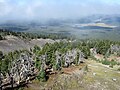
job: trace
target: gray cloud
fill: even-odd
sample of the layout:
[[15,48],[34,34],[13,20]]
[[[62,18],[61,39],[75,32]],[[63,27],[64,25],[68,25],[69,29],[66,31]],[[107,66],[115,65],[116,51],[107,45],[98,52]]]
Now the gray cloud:
[[48,2],[47,1],[49,0],[32,0],[34,1],[26,0],[27,1],[23,0],[12,0],[14,1],[8,0],[0,0],[0,19],[1,21],[10,20],[39,20],[43,19],[58,18],[74,18],[81,17],[94,14],[120,14],[120,4],[118,3],[116,3],[120,0],[117,0],[117,2],[113,2],[112,0],[107,0],[103,2],[103,0],[99,0],[99,2],[98,2],[95,0],[75,0],[77,1],[71,0],[62,0],[60,1],[56,0],[52,0]]

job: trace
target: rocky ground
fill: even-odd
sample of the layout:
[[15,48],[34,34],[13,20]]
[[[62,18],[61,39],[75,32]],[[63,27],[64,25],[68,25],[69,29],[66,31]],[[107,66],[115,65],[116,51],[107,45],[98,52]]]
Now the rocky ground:
[[[30,84],[27,85],[29,86],[24,89],[26,90],[120,90],[120,71],[117,71],[116,68],[118,66],[114,66],[114,68],[110,68],[109,66],[101,64],[102,63],[98,63],[95,61],[89,60],[84,64],[79,65],[81,66],[71,66],[71,67],[67,69],[68,68],[64,68],[63,71],[64,72],[63,74],[51,75],[48,81],[47,82],[43,82],[37,83],[39,82],[35,80]],[[86,70],[86,66],[87,64],[88,71]]]
[[43,38],[39,39],[35,39],[28,41],[30,40],[23,40],[17,37],[13,36],[6,36],[6,40],[0,40],[0,51],[3,51],[5,53],[10,52],[16,50],[24,49],[28,49],[35,46],[35,45],[42,46],[46,44],[47,43],[53,43],[57,41],[50,39],[41,39]]

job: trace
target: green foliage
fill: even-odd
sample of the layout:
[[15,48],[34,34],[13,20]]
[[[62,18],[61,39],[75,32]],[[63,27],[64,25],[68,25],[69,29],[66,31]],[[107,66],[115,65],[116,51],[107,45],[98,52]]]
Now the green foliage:
[[7,73],[9,68],[8,69],[9,65],[10,61],[9,62],[9,57],[5,55],[5,58],[4,59],[1,63],[1,72],[3,73]]
[[[18,59],[20,55],[20,52],[17,50],[16,49],[13,53],[9,53],[9,55],[12,61],[13,58],[14,59]],[[13,55],[12,56],[12,54],[13,54]]]
[[4,52],[0,51],[0,61],[3,57],[3,53]]
[[118,62],[117,65],[120,65],[120,62]]
[[113,66],[118,64],[117,63],[116,61],[112,60],[111,62],[111,66],[112,64]]
[[41,64],[41,60],[37,57],[36,56],[35,63],[35,67],[40,70]]
[[5,39],[1,36],[3,35],[0,35],[0,40],[1,40]]
[[84,70],[88,72],[88,66],[86,65]]
[[101,61],[103,63],[101,64],[109,65],[109,67],[113,68],[113,66],[118,64],[116,61],[112,60],[113,61],[109,61],[106,59]]
[[29,51],[27,50],[18,50],[20,51],[17,50],[13,52],[9,52],[9,53],[4,55],[1,53],[2,58],[3,57],[1,61],[0,59],[1,72],[5,75],[7,73],[8,73],[12,66],[12,62],[18,59],[19,58],[21,53],[25,52],[30,55]]
[[18,87],[20,88],[16,89],[17,90],[24,90],[24,87]]
[[113,68],[113,65],[111,64],[110,63],[109,67]]
[[61,69],[61,68],[60,64],[56,64],[56,70],[60,71]]
[[109,65],[110,65],[111,62],[105,59],[106,60],[102,60],[102,64]]
[[43,82],[47,80],[46,74],[45,70],[42,69],[39,73],[37,77],[38,80]]
[[39,55],[39,53],[41,49],[39,46],[35,45],[33,49],[33,53],[37,55]]
[[120,67],[119,66],[118,71],[120,71]]

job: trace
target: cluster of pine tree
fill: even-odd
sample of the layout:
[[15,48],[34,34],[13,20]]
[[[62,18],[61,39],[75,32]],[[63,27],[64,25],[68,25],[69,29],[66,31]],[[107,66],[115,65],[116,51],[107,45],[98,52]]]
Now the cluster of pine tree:
[[46,34],[42,33],[44,34],[40,33],[41,34],[34,33],[22,32],[18,32],[6,30],[0,29],[0,40],[6,39],[5,38],[5,36],[10,35],[11,35],[24,39],[29,39],[27,40],[36,39],[42,38],[45,39],[47,38],[52,39],[69,39],[74,38],[70,35],[66,35],[59,33],[48,33],[50,34],[44,33]]
[[[86,59],[91,56],[90,51],[91,48],[97,48],[97,53],[101,54],[105,56],[109,49],[111,45],[111,44],[120,45],[120,42],[116,42],[107,40],[82,40],[84,41],[73,42],[75,41],[71,42],[56,42],[53,44],[49,44],[47,43],[42,49],[38,46],[35,46],[33,50],[33,54],[34,53],[36,57],[35,56],[36,64],[36,68],[38,68],[42,73],[40,73],[39,74],[40,76],[37,76],[40,78],[42,76],[40,75],[45,75],[45,72],[42,68],[42,71],[41,68],[40,68],[42,64],[41,59],[39,57],[42,55],[46,55],[45,57],[47,58],[45,64],[52,67],[57,67],[56,71],[57,70],[59,70],[58,67],[59,69],[59,65],[54,64],[56,63],[56,59],[55,52],[57,51],[63,54],[64,54],[68,51],[76,48],[80,50],[84,53]],[[112,65],[116,63],[115,61],[112,61],[110,62]],[[103,62],[102,62],[103,64],[105,63]],[[45,78],[44,80],[46,80]],[[43,71],[44,73],[44,74],[43,73]]]
[[[65,53],[69,50],[71,50],[75,48],[79,49],[80,50],[84,53],[86,59],[87,58],[90,56],[90,48],[94,48],[93,47],[97,48],[97,53],[105,55],[106,54],[108,49],[109,49],[111,44],[115,44],[120,45],[120,42],[116,42],[105,40],[83,40],[85,41],[67,42],[56,42],[53,44],[48,44],[48,43],[43,46],[45,47],[40,48],[39,46],[35,45],[33,49],[30,49],[30,51],[27,51],[32,54],[35,61],[35,64],[36,68],[42,72],[43,72],[44,72],[44,74],[42,73],[42,75],[46,75],[45,74],[45,71],[43,70],[41,70],[41,64],[42,66],[41,58],[38,58],[42,55],[46,55],[45,58],[47,58],[45,62],[45,64],[52,67],[56,67],[55,64],[56,62],[55,58],[56,60],[55,52],[58,51],[61,53]],[[7,54],[2,54],[4,53],[0,52],[0,61],[1,71],[3,74],[8,73],[9,70],[11,65],[10,64],[20,56],[21,52],[26,51],[24,50],[19,50],[21,51],[16,50],[15,52],[10,52]],[[41,75],[41,73],[39,74]]]

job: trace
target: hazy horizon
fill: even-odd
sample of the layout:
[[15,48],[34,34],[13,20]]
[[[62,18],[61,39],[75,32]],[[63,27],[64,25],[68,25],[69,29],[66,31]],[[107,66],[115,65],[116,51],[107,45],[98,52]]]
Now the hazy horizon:
[[3,22],[8,20],[21,21],[37,21],[41,20],[56,19],[70,19],[79,18],[85,16],[87,16],[95,14],[101,14],[105,15],[105,14],[109,15],[116,14],[120,14],[120,0],[58,0],[60,1],[56,0],[0,0],[0,22]]

